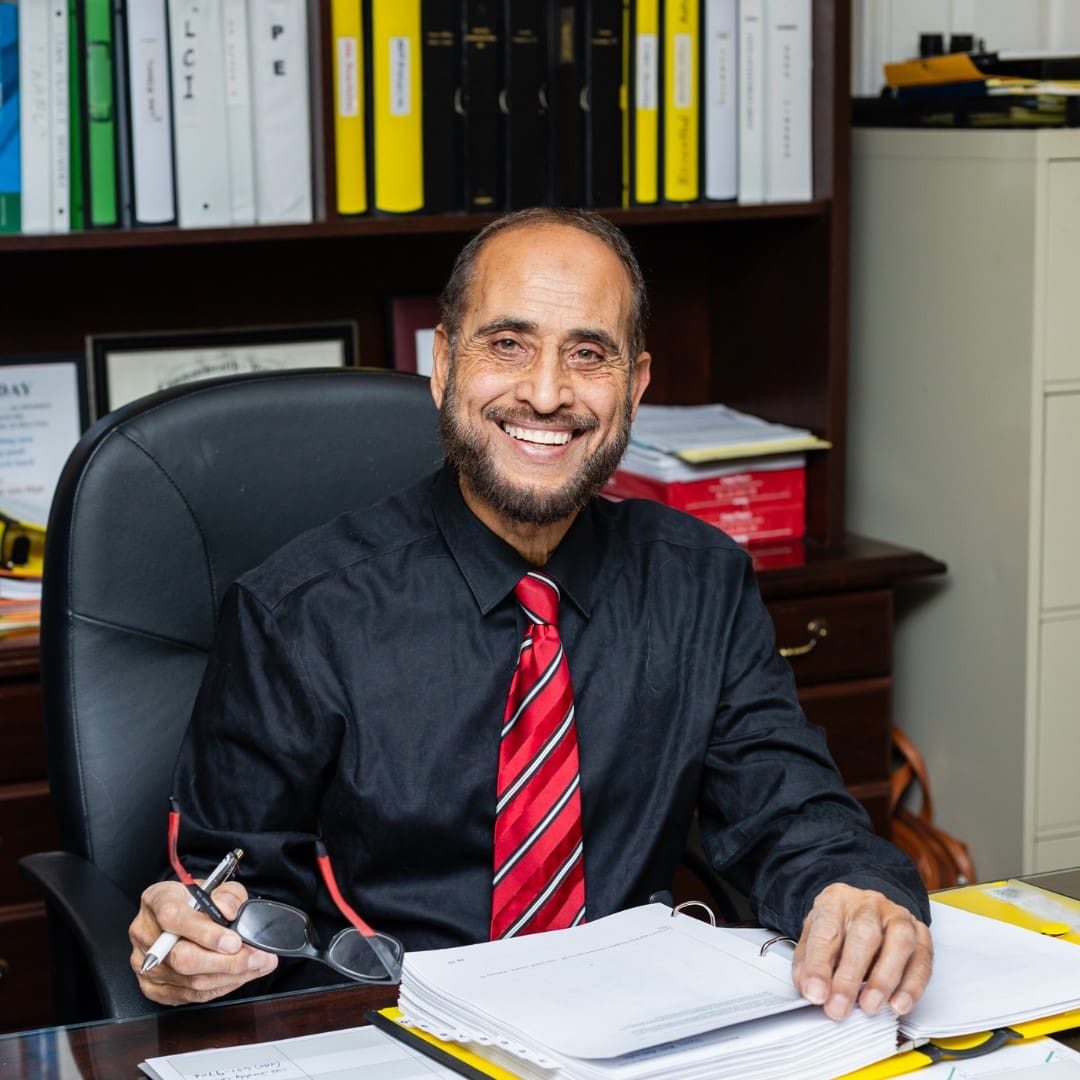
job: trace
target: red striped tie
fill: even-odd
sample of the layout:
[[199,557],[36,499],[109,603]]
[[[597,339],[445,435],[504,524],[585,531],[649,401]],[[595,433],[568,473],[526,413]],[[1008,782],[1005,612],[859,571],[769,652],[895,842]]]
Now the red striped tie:
[[531,570],[520,581],[514,591],[531,625],[520,648],[506,708],[500,748],[495,829],[492,939],[567,927],[585,920],[585,895],[578,752],[570,674],[557,628],[559,589],[551,579]]

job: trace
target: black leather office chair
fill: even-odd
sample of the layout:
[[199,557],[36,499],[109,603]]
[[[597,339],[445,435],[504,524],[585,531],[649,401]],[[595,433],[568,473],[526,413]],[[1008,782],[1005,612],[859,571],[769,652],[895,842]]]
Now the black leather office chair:
[[426,378],[381,370],[337,369],[268,373],[208,381],[145,398],[104,417],[79,441],[60,478],[47,531],[41,642],[41,663],[51,791],[63,851],[28,855],[20,868],[47,892],[57,1022],[144,1014],[155,1009],[140,993],[130,967],[126,928],[136,912],[140,893],[165,865],[166,820],[172,769],[211,644],[220,598],[230,582],[298,533],[349,509],[367,505],[433,470],[442,459],[435,412]]

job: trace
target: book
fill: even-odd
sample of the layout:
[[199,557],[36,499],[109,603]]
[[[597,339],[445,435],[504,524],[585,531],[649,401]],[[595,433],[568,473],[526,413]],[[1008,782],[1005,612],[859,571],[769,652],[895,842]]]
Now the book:
[[698,4],[692,0],[668,0],[663,9],[663,128],[662,195],[665,202],[695,202],[700,196],[699,169],[699,77],[700,25]]
[[365,213],[367,209],[366,144],[364,94],[364,42],[360,3],[356,0],[331,0],[330,14],[331,24],[334,119],[334,169],[337,213],[345,216]]
[[252,75],[249,35],[249,0],[222,0],[222,42],[224,67],[226,124],[229,153],[230,216],[232,225],[253,225],[256,219],[255,166]]
[[[313,220],[311,116],[308,65],[307,12],[304,0],[251,0],[248,5],[250,42],[255,212],[255,220],[260,224],[305,223]],[[226,79],[226,93],[232,85]]]
[[658,202],[659,194],[661,131],[660,94],[661,72],[660,27],[660,0],[629,0],[627,62],[626,158],[624,184],[626,205],[649,205]]
[[222,0],[168,0],[169,34],[178,225],[183,228],[209,228],[231,225],[232,217],[222,21]]
[[458,6],[441,0],[423,0],[421,8],[422,50],[423,182],[423,202],[425,213],[445,213],[463,209],[464,195],[462,125],[463,121],[461,40],[462,18]]
[[420,0],[372,0],[366,8],[371,23],[366,35],[370,42],[369,89],[371,145],[371,195],[368,202],[377,211],[387,213],[407,213],[423,210],[424,188]]
[[50,230],[55,233],[67,232],[71,229],[70,198],[71,181],[70,132],[70,51],[68,11],[64,0],[49,0],[49,86],[50,188]]
[[18,233],[21,229],[20,113],[18,67],[18,9],[13,0],[0,0],[0,233]]
[[503,153],[501,145],[503,125],[499,107],[501,15],[499,0],[462,0],[462,78],[464,207],[466,211],[491,212],[502,208]]
[[738,193],[738,111],[737,104],[738,70],[737,42],[738,38],[738,0],[705,0],[703,15],[702,111],[704,174],[703,186],[705,199],[714,200],[734,200]]
[[133,222],[139,225],[161,225],[175,222],[176,212],[173,166],[171,90],[169,76],[166,0],[127,0],[127,71],[133,182]]
[[812,107],[812,0],[768,0],[765,49],[765,200],[769,202],[806,201],[813,197]]
[[739,0],[737,56],[738,60],[737,130],[738,158],[737,196],[740,203],[761,203],[765,195],[765,121],[764,110],[765,88],[765,0]]
[[546,96],[546,68],[548,52],[547,0],[503,0],[503,88],[499,96],[503,127],[503,157],[505,164],[503,180],[504,204],[509,209],[520,209],[543,204],[547,196],[547,181],[544,169],[537,166],[537,148],[547,146],[548,106]]
[[68,74],[69,186],[69,214],[71,230],[82,230],[85,224],[84,189],[84,166],[85,152],[81,120],[85,101],[84,88],[85,58],[83,44],[79,29],[79,0],[67,0],[68,32]]
[[131,137],[130,97],[128,92],[129,80],[127,66],[128,54],[127,37],[128,31],[127,0],[112,0],[113,37],[112,41],[113,75],[115,181],[117,213],[117,225],[129,229],[134,221],[134,202],[133,151]]
[[50,197],[52,186],[50,171],[51,138],[50,133],[50,95],[49,0],[20,0],[18,7],[18,22],[21,192],[21,230],[25,233],[46,233],[51,231],[52,219]]
[[117,181],[117,146],[114,35],[114,20],[111,0],[78,0],[78,32],[83,61],[83,79],[80,123],[83,148],[83,186],[84,224],[89,228],[117,226],[120,221]]
[[584,200],[584,120],[582,106],[583,79],[580,26],[583,13],[576,4],[558,0],[552,0],[549,11],[547,96],[548,102],[548,203],[559,206],[581,206]]
[[582,53],[584,61],[584,203],[591,207],[614,207],[621,205],[622,181],[623,87],[622,83],[623,25],[621,0],[588,0],[584,10]]

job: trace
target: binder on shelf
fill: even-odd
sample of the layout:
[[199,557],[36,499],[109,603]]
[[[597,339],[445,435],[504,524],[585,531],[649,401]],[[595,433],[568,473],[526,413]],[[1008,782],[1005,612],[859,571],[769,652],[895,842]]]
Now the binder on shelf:
[[20,0],[18,7],[18,59],[21,192],[21,230],[25,233],[47,233],[51,231],[52,221],[50,198],[52,183],[50,172],[51,134],[50,82],[49,67],[50,56],[49,35],[50,12],[48,0]]
[[584,203],[591,207],[615,207],[621,204],[622,180],[622,99],[623,21],[621,0],[589,0],[585,5],[582,50],[584,65]]
[[133,220],[136,225],[161,225],[173,223],[177,219],[173,175],[172,123],[171,90],[169,76],[166,0],[127,0],[127,65],[133,184]]
[[228,226],[232,221],[222,25],[222,0],[168,0],[178,225],[184,228],[206,228]]
[[367,209],[366,146],[364,92],[365,50],[360,5],[356,0],[331,0],[330,18],[331,22],[333,92],[334,110],[334,167],[337,213],[345,216],[365,213]]
[[457,5],[440,0],[423,0],[421,7],[422,49],[421,69],[422,81],[423,153],[423,209],[429,213],[444,213],[463,209],[464,181],[462,167],[462,68],[461,45],[462,19]]
[[549,203],[559,206],[581,206],[584,200],[583,115],[581,103],[583,77],[579,26],[582,14],[577,5],[563,0],[553,0],[549,12],[548,47],[548,137]]
[[704,195],[707,200],[733,201],[738,193],[738,115],[737,98],[738,76],[738,0],[705,0],[703,12],[702,114],[704,158]]
[[372,0],[367,9],[371,26],[366,35],[371,44],[370,84],[368,99],[371,112],[371,196],[368,201],[375,211],[389,213],[410,213],[423,209],[424,159],[421,89],[421,33],[420,0]]
[[77,0],[79,7],[79,42],[84,64],[80,126],[83,149],[83,185],[84,225],[89,228],[116,226],[120,220],[117,185],[116,108],[116,90],[114,68],[113,12],[111,0]]
[[114,136],[116,180],[117,224],[128,229],[133,225],[133,154],[131,138],[131,127],[128,70],[127,66],[128,54],[127,37],[128,33],[127,0],[113,0],[113,72]]
[[249,38],[249,0],[222,0],[222,38],[224,63],[226,123],[229,152],[230,216],[233,225],[250,225],[256,221],[252,71]]
[[768,0],[765,49],[766,59],[765,113],[766,119],[765,162],[765,200],[769,202],[807,201],[813,196],[812,110],[812,0]]
[[55,233],[67,232],[71,229],[70,195],[71,184],[69,59],[70,55],[68,8],[61,0],[54,0],[49,5],[50,151],[50,217],[51,231]]
[[548,22],[546,16],[547,0],[503,0],[503,85],[499,102],[502,115],[504,173],[503,180],[504,204],[509,210],[544,204],[548,191],[545,171],[537,161],[538,149],[548,145],[548,109],[546,97],[546,80],[548,49]]
[[250,36],[254,164],[255,220],[260,224],[305,223],[313,221],[311,115],[308,63],[307,12],[304,0],[251,0],[248,5]]
[[68,83],[69,207],[70,229],[80,230],[85,227],[84,185],[85,153],[81,120],[85,101],[84,89],[85,57],[79,27],[78,0],[66,0],[68,25]]
[[700,195],[699,172],[699,108],[700,12],[697,4],[691,0],[669,0],[663,7],[663,51],[664,55],[662,196],[665,202],[685,203],[697,201]]
[[0,234],[20,232],[21,225],[20,111],[18,65],[18,8],[12,0],[0,0]]
[[660,0],[630,0],[627,21],[627,79],[625,203],[630,206],[655,204],[659,200],[661,133],[662,114],[660,108],[662,53],[660,46]]
[[737,198],[740,203],[755,204],[765,200],[765,0],[739,0],[738,17],[738,34],[737,157],[738,163]]
[[499,0],[462,0],[462,74],[464,207],[466,211],[491,213],[503,206],[502,186],[503,156],[501,144],[502,126],[499,104],[501,15]]

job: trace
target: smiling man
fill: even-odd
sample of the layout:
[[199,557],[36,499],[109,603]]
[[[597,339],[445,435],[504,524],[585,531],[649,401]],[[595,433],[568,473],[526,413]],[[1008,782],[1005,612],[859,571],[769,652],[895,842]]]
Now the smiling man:
[[[219,887],[214,898],[231,915],[249,890],[307,910],[326,941],[343,923],[316,872],[315,840],[324,839],[349,901],[370,923],[416,949],[571,926],[647,900],[671,881],[696,809],[708,858],[751,900],[762,921],[800,939],[792,976],[803,993],[839,1019],[854,1006],[907,1012],[927,984],[931,963],[926,894],[907,857],[871,833],[864,813],[846,792],[820,736],[803,718],[744,552],[714,528],[651,502],[610,503],[594,496],[621,458],[652,363],[644,348],[645,292],[639,267],[621,232],[591,212],[539,209],[500,218],[462,250],[445,293],[430,385],[440,411],[447,467],[374,508],[346,515],[291,544],[231,588],[176,776],[186,861],[205,869],[232,846],[245,849],[244,881]],[[149,887],[131,931],[134,965],[147,996],[167,1004],[215,998],[275,969],[278,962],[187,906],[184,888],[166,881]],[[145,954],[163,927],[182,938],[164,962],[141,975]],[[277,988],[319,975],[309,963],[276,973]]]

